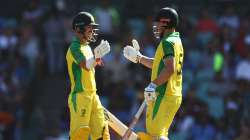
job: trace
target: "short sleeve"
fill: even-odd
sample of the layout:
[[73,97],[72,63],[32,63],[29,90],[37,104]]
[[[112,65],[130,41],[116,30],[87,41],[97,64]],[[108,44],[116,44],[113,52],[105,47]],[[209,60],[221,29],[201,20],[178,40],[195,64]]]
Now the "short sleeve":
[[163,41],[162,44],[164,54],[163,58],[165,58],[174,57],[175,53],[174,52],[174,44],[171,42],[167,41]]
[[72,44],[70,47],[70,49],[71,53],[77,64],[80,64],[81,61],[85,60],[85,56],[83,54],[80,49],[80,46],[76,46],[79,44]]

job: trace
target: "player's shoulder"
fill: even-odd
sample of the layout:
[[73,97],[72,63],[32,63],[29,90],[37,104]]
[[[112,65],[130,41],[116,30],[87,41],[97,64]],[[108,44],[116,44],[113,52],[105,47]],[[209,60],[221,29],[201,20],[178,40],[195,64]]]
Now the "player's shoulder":
[[178,32],[173,32],[171,33],[170,33],[166,39],[170,41],[173,41],[181,39],[180,38],[180,33]]
[[164,46],[173,46],[178,42],[180,41],[180,37],[179,32],[174,32],[166,36],[162,39],[162,42]]
[[74,39],[74,41],[73,39],[69,46],[69,50],[72,51],[77,51],[80,47],[80,41]]
[[71,43],[70,46],[71,47],[79,47],[80,46],[80,42],[79,39],[75,38],[74,38]]
[[162,47],[173,47],[174,45],[174,41],[172,40],[168,37],[167,38],[163,38],[162,41]]

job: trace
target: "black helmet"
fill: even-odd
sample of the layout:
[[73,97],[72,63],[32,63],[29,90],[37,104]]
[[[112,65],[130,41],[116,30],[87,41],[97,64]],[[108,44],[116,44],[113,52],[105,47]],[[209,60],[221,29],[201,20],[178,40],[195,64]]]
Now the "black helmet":
[[93,31],[92,29],[93,35],[89,40],[88,38],[88,41],[95,42],[98,34],[96,33],[98,29],[97,26],[100,24],[95,23],[94,18],[90,13],[86,12],[80,12],[73,18],[72,25],[72,29],[75,30],[77,29],[75,28],[79,28],[79,32],[83,34],[85,31],[84,27],[88,25],[92,25],[93,27]]
[[76,28],[76,27],[80,27],[79,28],[82,33],[84,30],[84,26],[89,25],[97,26],[100,24],[96,24],[94,20],[94,18],[90,13],[86,12],[80,12],[73,18],[72,27],[74,31]]
[[175,9],[167,7],[163,7],[165,8],[160,9],[157,14],[155,18],[155,21],[158,22],[162,19],[168,19],[170,20],[167,24],[166,28],[174,28],[178,25],[179,19],[178,15]]

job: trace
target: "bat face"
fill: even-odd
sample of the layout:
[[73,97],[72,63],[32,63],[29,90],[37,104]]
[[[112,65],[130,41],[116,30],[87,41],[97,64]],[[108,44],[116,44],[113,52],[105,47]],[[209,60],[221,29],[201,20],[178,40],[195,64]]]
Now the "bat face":
[[[105,120],[109,121],[108,122],[108,124],[119,136],[123,137],[121,136],[125,136],[124,135],[128,129],[128,127],[124,124],[111,113],[106,109],[104,109]],[[138,137],[136,133],[132,132],[128,140],[137,140]]]

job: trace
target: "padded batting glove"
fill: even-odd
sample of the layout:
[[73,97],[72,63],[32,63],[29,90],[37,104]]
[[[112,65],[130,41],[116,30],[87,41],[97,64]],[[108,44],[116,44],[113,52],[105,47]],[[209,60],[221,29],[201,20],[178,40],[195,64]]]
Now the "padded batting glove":
[[124,57],[133,62],[136,63],[140,62],[141,57],[143,56],[139,51],[140,47],[137,41],[138,40],[133,39],[132,42],[133,46],[131,46],[127,45],[126,48],[125,46],[123,51]]
[[110,46],[108,41],[107,40],[103,41],[105,40],[101,40],[101,42],[94,50],[94,55],[96,59],[101,58],[110,52]]
[[156,89],[157,85],[152,82],[145,88],[144,93],[144,97],[147,103],[148,105],[148,103],[156,100],[157,96],[155,90],[156,92]]

